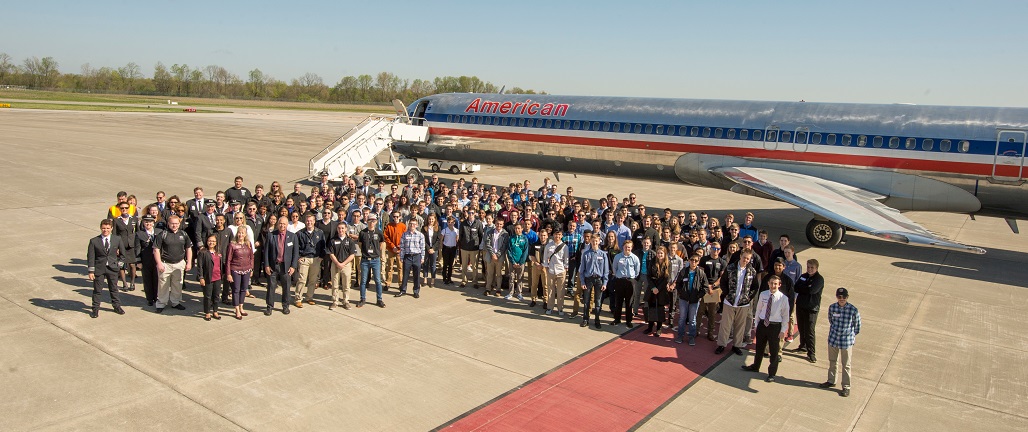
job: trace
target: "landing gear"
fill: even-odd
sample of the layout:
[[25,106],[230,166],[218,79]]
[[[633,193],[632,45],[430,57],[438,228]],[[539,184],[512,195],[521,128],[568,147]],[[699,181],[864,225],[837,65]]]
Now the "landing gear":
[[844,234],[844,228],[837,223],[827,220],[813,219],[806,225],[806,235],[808,240],[813,246],[823,248],[834,248],[841,242]]

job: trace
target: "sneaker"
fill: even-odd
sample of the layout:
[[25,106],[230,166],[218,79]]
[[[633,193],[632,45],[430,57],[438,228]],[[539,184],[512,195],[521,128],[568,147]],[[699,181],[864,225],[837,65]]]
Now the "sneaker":
[[844,397],[848,397],[850,394],[850,390],[849,388],[845,388],[840,391],[840,396]]
[[690,337],[688,343],[689,346],[695,346],[696,344],[695,338]]
[[565,315],[566,314],[562,311],[560,311],[559,314],[560,317],[564,317]]
[[683,340],[678,338],[675,338],[674,341],[676,344],[682,344],[683,342]]
[[507,295],[503,297],[505,298],[503,299],[507,300],[511,300],[512,297],[509,295]]
[[377,301],[376,305],[381,308],[385,308],[386,305],[385,304],[382,300],[378,300],[380,301]]
[[524,299],[522,295],[518,295],[517,297],[518,301],[524,301]]
[[359,308],[363,307],[366,303],[366,301],[364,300],[360,300],[357,304],[357,306],[355,307]]
[[349,302],[345,302],[342,306],[343,309],[347,310],[351,309]]
[[548,315],[552,315],[553,311],[554,310],[546,310],[545,314]]

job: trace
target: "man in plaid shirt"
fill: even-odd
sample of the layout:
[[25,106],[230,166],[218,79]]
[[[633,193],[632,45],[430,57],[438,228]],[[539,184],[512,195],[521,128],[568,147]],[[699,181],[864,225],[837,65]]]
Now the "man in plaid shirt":
[[425,258],[426,246],[424,235],[418,229],[419,224],[417,219],[411,218],[406,225],[406,230],[401,237],[399,249],[399,258],[402,264],[402,268],[403,274],[401,279],[400,292],[394,296],[399,297],[406,295],[408,278],[413,278],[413,294],[414,298],[420,298],[420,270]]
[[839,394],[844,397],[848,397],[850,393],[851,370],[851,350],[855,342],[855,337],[860,331],[861,321],[859,312],[856,307],[848,303],[848,292],[846,288],[838,288],[836,295],[838,302],[829,306],[828,317],[830,325],[828,341],[829,347],[829,363],[828,378],[826,382],[821,384],[821,388],[830,388],[835,386],[837,367],[837,362],[840,356],[842,360],[842,389]]

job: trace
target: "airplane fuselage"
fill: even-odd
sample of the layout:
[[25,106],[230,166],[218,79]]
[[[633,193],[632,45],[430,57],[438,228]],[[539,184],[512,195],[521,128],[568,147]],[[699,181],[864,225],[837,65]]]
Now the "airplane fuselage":
[[857,186],[885,197],[884,204],[902,211],[939,211],[1015,217],[1028,216],[1028,194],[1024,185],[1024,157],[1028,126],[1028,108],[962,107],[640,98],[479,94],[439,94],[420,99],[408,106],[408,116],[423,118],[431,137],[427,144],[398,143],[396,150],[406,155],[531,168],[566,173],[585,173],[683,182],[731,190],[735,184],[709,171],[720,166],[761,167],[795,172]]

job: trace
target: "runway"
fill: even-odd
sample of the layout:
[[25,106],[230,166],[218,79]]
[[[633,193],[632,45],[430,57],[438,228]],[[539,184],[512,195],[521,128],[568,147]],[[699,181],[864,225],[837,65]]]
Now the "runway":
[[[422,291],[421,299],[386,297],[387,307],[327,311],[328,291],[318,290],[318,305],[264,318],[252,303],[248,319],[205,322],[195,283],[187,286],[186,310],[155,314],[137,290],[122,297],[128,314],[116,316],[105,303],[98,319],[88,318],[91,283],[85,278],[85,246],[120,189],[137,195],[142,204],[150,203],[157,189],[189,199],[194,185],[212,191],[229,187],[236,175],[244,176],[246,187],[306,177],[308,159],[366,116],[358,114],[224,108],[231,114],[110,113],[4,109],[0,111],[0,324],[0,385],[9,396],[0,401],[0,430],[360,430],[421,431],[449,425],[588,353],[618,342],[624,328],[581,329],[576,321],[542,314],[541,309],[440,284]],[[559,186],[573,185],[577,196],[595,198],[611,192],[622,198],[633,191],[649,209],[703,210],[717,217],[754,211],[756,225],[772,234],[790,233],[802,259],[818,258],[828,291],[845,285],[864,320],[854,351],[853,388],[849,399],[816,387],[826,379],[827,323],[822,311],[818,328],[818,364],[787,354],[776,383],[765,383],[760,375],[740,371],[744,358],[731,355],[711,369],[702,369],[684,391],[670,393],[630,427],[645,431],[794,430],[958,430],[1023,431],[1028,423],[1028,319],[1028,236],[1012,234],[1003,220],[950,214],[912,213],[908,216],[934,232],[989,250],[984,256],[899,245],[855,233],[837,250],[810,249],[801,233],[810,214],[782,203],[711,189],[561,173]],[[488,166],[475,175],[484,183],[501,184],[528,179],[537,186],[554,173]],[[617,377],[599,374],[586,384],[617,394]],[[521,422],[536,411],[515,409],[505,415]],[[592,430],[625,430],[622,424],[606,423]],[[822,310],[834,299],[825,294]]]

